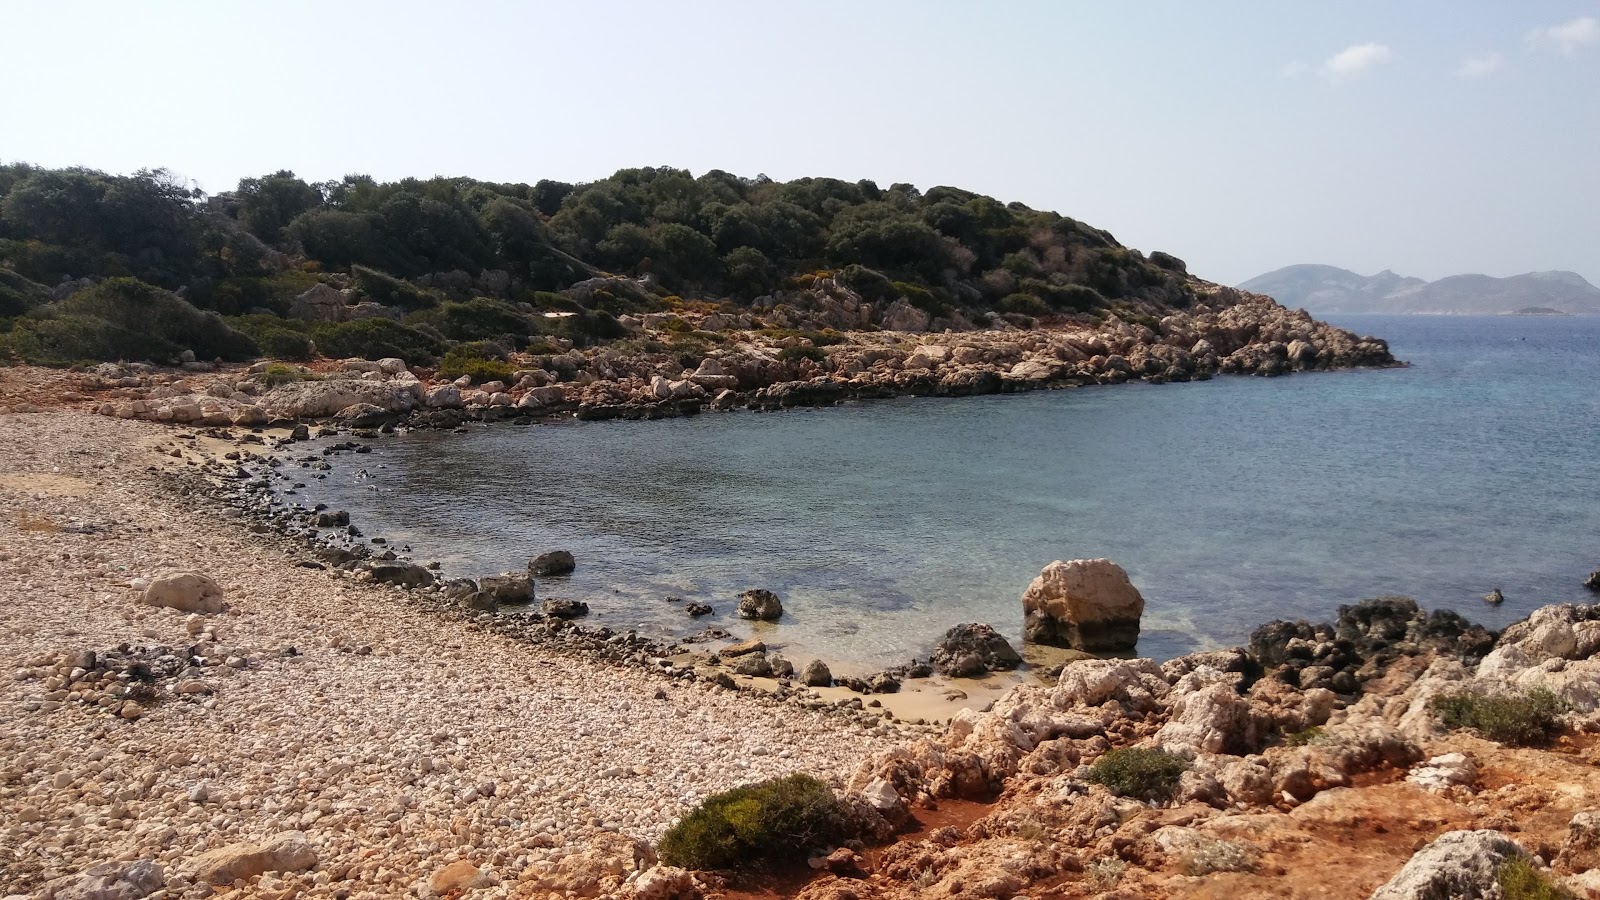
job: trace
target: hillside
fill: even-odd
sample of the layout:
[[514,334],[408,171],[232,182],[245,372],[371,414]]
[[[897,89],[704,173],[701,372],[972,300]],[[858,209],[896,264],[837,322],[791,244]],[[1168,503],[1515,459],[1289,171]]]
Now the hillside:
[[684,310],[785,320],[774,311],[817,306],[819,278],[844,288],[846,323],[870,306],[864,327],[907,331],[1031,326],[1054,317],[1095,323],[1113,313],[1136,320],[1192,305],[1197,285],[1176,257],[1127,249],[1105,232],[1063,216],[953,188],[806,178],[785,182],[665,168],[627,169],[593,183],[496,184],[457,177],[383,183],[362,175],[313,185],[286,171],[242,180],[234,191],[208,196],[162,169],[123,176],[82,169],[51,170],[16,163],[0,166],[0,357],[52,364],[118,359],[172,362],[189,350],[201,359],[245,360],[260,355],[303,360],[318,355],[436,357],[455,342],[488,340],[509,351],[595,344],[625,337],[617,317]]
[[1530,308],[1551,309],[1570,314],[1600,313],[1600,290],[1575,273],[1562,271],[1530,273],[1504,278],[1473,274],[1451,276],[1430,282],[1385,271],[1371,277],[1330,266],[1304,264],[1289,266],[1251,279],[1239,285],[1240,289],[1266,294],[1291,307],[1304,308],[1316,315],[1347,313],[1468,314],[1507,314]]

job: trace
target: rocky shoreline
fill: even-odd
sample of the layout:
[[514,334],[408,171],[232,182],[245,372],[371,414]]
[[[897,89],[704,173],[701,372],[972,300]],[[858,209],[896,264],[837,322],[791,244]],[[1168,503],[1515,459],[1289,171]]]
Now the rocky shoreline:
[[[0,891],[19,897],[551,897],[684,898],[796,896],[814,900],[1053,897],[1365,897],[1500,896],[1501,869],[1514,862],[1582,897],[1600,895],[1600,606],[1548,606],[1499,634],[1397,598],[1345,607],[1331,624],[1268,623],[1244,647],[1167,660],[1071,658],[1045,683],[1012,686],[994,704],[960,710],[947,727],[908,724],[885,707],[792,683],[774,693],[682,646],[545,618],[497,616],[444,589],[415,590],[316,554],[354,543],[305,542],[341,525],[335,510],[290,510],[267,501],[270,435],[182,430],[59,411],[0,417],[0,597],[11,611],[0,624],[0,649],[12,676],[0,698]],[[855,836],[798,876],[766,884],[657,864],[651,844],[673,820],[713,791],[791,772],[823,775],[853,810]],[[1451,723],[1439,710],[1442,697],[1551,697],[1549,733],[1525,741]],[[1160,797],[1131,797],[1107,785],[1099,770],[1119,750],[1161,753],[1181,773]],[[1016,664],[981,626],[961,626],[962,646],[935,661],[955,672]],[[172,571],[207,572],[216,585],[162,581]]]
[[[749,329],[751,323],[720,313],[651,314],[623,319],[632,337],[619,344],[540,355],[513,355],[509,380],[442,379],[401,359],[336,361],[298,368],[264,363],[234,369],[193,360],[179,373],[107,363],[81,375],[53,401],[79,404],[109,416],[200,426],[253,426],[328,419],[355,427],[390,425],[449,428],[471,421],[676,417],[708,410],[769,410],[902,396],[966,396],[1123,383],[1134,379],[1156,384],[1210,379],[1217,374],[1281,375],[1299,371],[1400,365],[1380,339],[1360,337],[1264,298],[1210,285],[1201,305],[1139,323],[1111,315],[1097,321],[1064,320],[1023,329],[999,318],[990,329],[923,333],[926,322],[897,322],[905,331]],[[7,404],[15,411],[43,406],[37,400]]]

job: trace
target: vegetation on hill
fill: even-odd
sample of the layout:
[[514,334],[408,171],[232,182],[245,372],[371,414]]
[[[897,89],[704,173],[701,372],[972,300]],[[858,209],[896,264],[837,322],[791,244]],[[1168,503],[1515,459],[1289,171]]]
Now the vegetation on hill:
[[[519,347],[552,335],[583,344],[620,336],[614,316],[701,304],[704,310],[761,311],[831,276],[870,303],[907,302],[934,317],[976,319],[989,310],[1029,316],[1088,313],[1127,301],[1182,308],[1194,298],[1180,259],[1122,248],[1109,234],[1069,218],[953,188],[804,178],[786,182],[666,168],[627,169],[592,183],[497,184],[456,177],[379,182],[361,174],[314,185],[287,171],[242,180],[234,191],[207,197],[164,169],[117,176],[80,168],[53,170],[15,163],[0,166],[0,354],[52,363],[76,359],[163,358],[178,347],[204,359],[270,355],[303,359],[312,341],[323,354],[363,351],[360,339],[433,357],[455,342],[493,339]],[[320,282],[346,290],[346,299],[373,301],[387,325],[343,322],[308,329],[306,315],[292,315],[295,299]],[[97,284],[97,299],[87,305],[64,302],[84,278]],[[184,316],[201,337],[187,344],[170,330]],[[153,317],[128,314],[148,304]]]

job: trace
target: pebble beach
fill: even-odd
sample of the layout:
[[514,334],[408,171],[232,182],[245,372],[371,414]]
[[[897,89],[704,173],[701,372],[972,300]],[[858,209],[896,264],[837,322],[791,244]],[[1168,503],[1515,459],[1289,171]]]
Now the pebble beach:
[[[554,868],[569,853],[610,841],[649,841],[704,795],[749,781],[803,771],[839,784],[863,758],[894,745],[888,731],[818,710],[551,653],[462,622],[444,622],[400,588],[356,582],[345,573],[299,568],[276,536],[253,533],[235,512],[181,494],[182,473],[201,457],[157,450],[173,433],[159,425],[63,412],[0,415],[0,652],[6,675],[0,704],[0,895],[28,895],[51,881],[108,861],[156,860],[166,883],[153,897],[201,897],[215,889],[194,876],[195,861],[210,850],[298,831],[318,860],[314,871],[266,875],[235,885],[263,896],[380,897],[429,892],[429,877],[461,859],[477,866],[484,896],[511,896],[526,872]],[[137,585],[159,573],[182,570],[207,574],[223,588],[227,610],[209,617],[142,605]],[[89,654],[119,654],[185,662],[184,674],[141,702],[83,669]]]

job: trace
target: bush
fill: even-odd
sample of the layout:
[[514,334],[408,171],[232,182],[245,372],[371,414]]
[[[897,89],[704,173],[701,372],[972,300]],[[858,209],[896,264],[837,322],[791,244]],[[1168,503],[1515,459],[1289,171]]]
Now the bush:
[[1088,778],[1090,782],[1102,785],[1117,795],[1148,801],[1164,800],[1171,795],[1181,776],[1189,767],[1188,761],[1174,754],[1161,750],[1137,748],[1122,748],[1108,751],[1091,766]]
[[308,361],[315,356],[313,345],[303,323],[296,320],[285,320],[264,313],[230,318],[228,324],[255,342],[261,355],[269,358],[300,362]]
[[20,316],[33,309],[49,302],[51,298],[50,289],[29,280],[6,268],[0,268],[0,317],[11,317]]
[[267,387],[275,387],[304,380],[312,380],[307,374],[294,367],[277,363],[272,363],[267,365],[262,373],[255,379]]
[[173,361],[185,350],[192,350],[198,359],[253,360],[259,349],[249,337],[231,328],[216,313],[203,312],[168,291],[131,278],[113,278],[76,293],[60,302],[35,310],[33,314],[14,323],[11,350],[31,362],[60,366],[84,361],[142,360]]
[[435,296],[406,281],[367,267],[355,265],[350,270],[361,293],[368,298],[385,305],[411,310],[423,309],[435,306],[438,300]]
[[1559,716],[1568,710],[1568,705],[1548,689],[1536,687],[1525,694],[1491,694],[1471,691],[1434,697],[1430,706],[1448,728],[1469,728],[1496,742],[1515,745],[1537,745],[1546,743],[1560,731]]
[[326,324],[318,327],[311,333],[318,350],[323,356],[332,358],[355,357],[370,359],[397,357],[415,363],[435,358],[444,349],[440,340],[421,331],[384,318],[373,318],[361,320]]
[[1050,306],[1038,297],[1024,293],[1013,293],[999,301],[998,308],[1001,312],[1040,317],[1050,314],[1051,310]]
[[1526,859],[1518,857],[1504,861],[1497,870],[1497,878],[1502,890],[1502,900],[1575,900],[1575,895],[1553,883],[1545,873]]
[[1285,745],[1292,747],[1307,746],[1320,742],[1325,730],[1320,726],[1313,726],[1302,730],[1290,733],[1285,736]]
[[818,363],[824,362],[827,358],[827,354],[820,348],[812,346],[797,345],[785,348],[777,355],[779,359],[787,362],[808,359]]
[[663,835],[658,848],[662,862],[690,869],[709,870],[804,859],[813,851],[833,845],[848,833],[844,811],[828,785],[813,777],[801,773],[714,794],[676,823]]
[[454,301],[446,302],[436,308],[418,311],[407,318],[408,325],[429,325],[450,340],[459,341],[493,340],[508,337],[525,338],[538,332],[538,328],[532,319],[509,303],[485,297],[478,297],[464,302]]
[[446,352],[437,373],[440,378],[453,379],[466,375],[471,377],[474,383],[480,384],[495,381],[509,382],[514,374],[511,366],[499,358],[489,344],[475,343],[457,345]]

